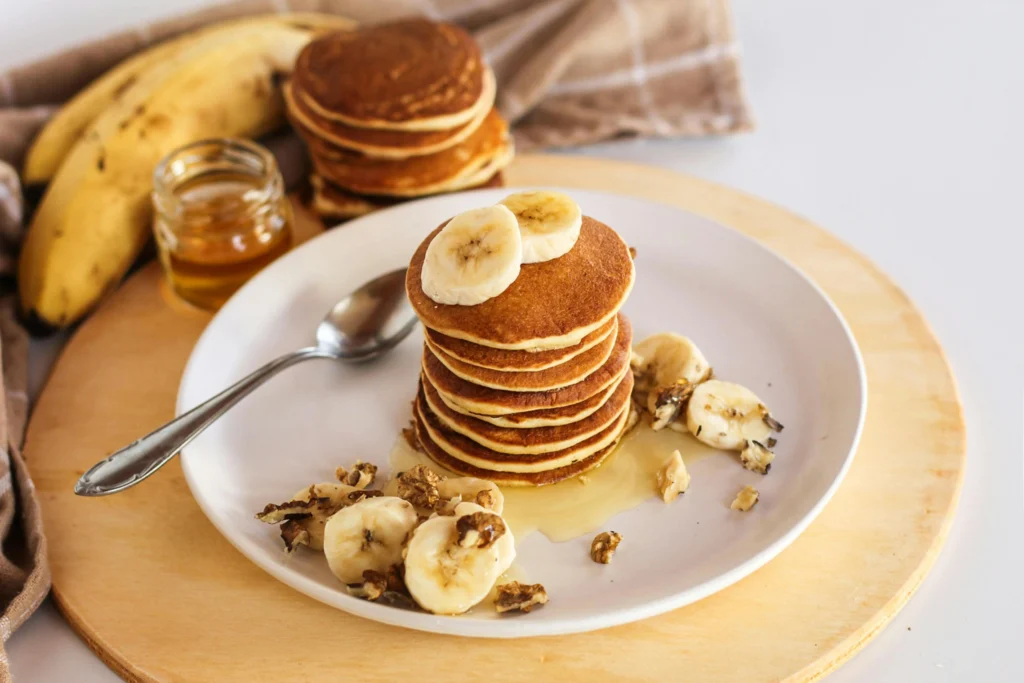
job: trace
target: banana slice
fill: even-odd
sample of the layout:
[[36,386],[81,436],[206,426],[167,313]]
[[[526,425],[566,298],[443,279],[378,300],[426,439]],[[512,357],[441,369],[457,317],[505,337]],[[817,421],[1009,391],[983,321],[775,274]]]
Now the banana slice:
[[285,544],[286,551],[291,552],[301,545],[318,551],[323,549],[324,529],[328,519],[339,510],[354,501],[349,495],[357,492],[365,493],[354,487],[343,484],[330,482],[312,485],[297,492],[289,501],[279,504],[268,504],[255,518],[267,524],[281,524],[281,534]]
[[523,253],[520,232],[515,216],[505,206],[498,205],[467,211],[454,217],[434,238],[427,248],[421,273],[421,284],[425,295],[439,304],[472,306],[482,303],[504,292],[519,275]]
[[391,566],[401,562],[403,542],[419,521],[416,512],[411,503],[396,497],[381,496],[366,498],[337,512],[328,520],[324,529],[323,549],[332,573],[345,584],[362,582],[364,571],[386,572]]
[[708,380],[697,386],[689,399],[686,412],[686,426],[697,439],[710,446],[726,450],[743,451],[749,442],[768,443],[772,432],[780,432],[784,427],[771,416],[767,408],[753,392],[741,385],[717,380]]
[[706,358],[696,345],[687,337],[669,332],[663,332],[648,337],[635,345],[631,359],[631,364],[643,391],[648,391],[656,387],[665,387],[684,381],[692,385],[697,385],[711,377],[712,369]]
[[405,559],[405,581],[411,596],[423,609],[438,614],[461,614],[486,598],[494,585],[515,559],[514,539],[500,516],[474,503],[461,503],[456,506],[454,516],[435,516],[416,528],[408,544]]
[[442,498],[453,500],[457,499],[461,502],[475,503],[500,515],[503,510],[504,497],[498,486],[493,481],[472,477],[456,477],[440,481],[437,485],[438,492]]
[[582,213],[578,204],[570,197],[562,193],[549,191],[531,191],[512,194],[501,201],[516,217],[521,232],[523,247],[522,263],[526,264],[547,261],[560,257],[572,249],[580,234],[582,223]]

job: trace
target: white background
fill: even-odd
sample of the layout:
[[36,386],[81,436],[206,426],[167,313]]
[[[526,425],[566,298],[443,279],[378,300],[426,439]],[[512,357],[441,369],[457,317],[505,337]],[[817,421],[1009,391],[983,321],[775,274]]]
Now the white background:
[[[946,348],[962,392],[970,438],[967,479],[953,531],[935,567],[913,599],[885,631],[831,678],[828,683],[934,681],[1024,681],[1024,504],[1022,468],[1022,396],[1024,392],[1024,306],[1022,190],[1024,179],[1024,3],[1020,0],[863,0],[859,2],[780,0],[732,0],[744,56],[744,72],[758,127],[756,133],[729,139],[618,142],[584,149],[580,153],[659,165],[708,178],[772,200],[814,220],[865,253],[900,284],[925,313]],[[0,0],[0,68],[151,18],[175,14],[202,4],[204,0],[109,0],[87,3],[76,0]],[[10,639],[8,646],[18,683],[71,681],[93,683],[117,680],[47,606]]]

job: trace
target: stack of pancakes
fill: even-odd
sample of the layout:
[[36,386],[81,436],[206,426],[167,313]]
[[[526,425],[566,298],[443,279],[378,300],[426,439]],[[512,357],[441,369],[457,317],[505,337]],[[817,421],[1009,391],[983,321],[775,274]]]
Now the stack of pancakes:
[[313,163],[314,209],[326,218],[344,219],[355,217],[402,200],[475,187],[501,185],[500,171],[511,161],[513,150],[506,123],[494,107],[495,79],[472,38],[457,26],[416,19],[328,35],[310,43],[299,55],[291,78],[284,88],[286,108],[291,123],[305,141]]
[[500,295],[474,306],[444,305],[431,300],[422,290],[421,275],[426,249],[440,228],[427,237],[413,257],[407,275],[408,296],[426,329],[420,386],[414,405],[415,434],[421,448],[436,462],[453,471],[510,485],[539,485],[552,483],[580,474],[602,463],[634,419],[630,399],[634,380],[629,366],[632,338],[630,322],[619,312],[634,283],[634,268],[629,249],[613,229],[586,216],[574,248],[557,259],[523,265],[516,280]]

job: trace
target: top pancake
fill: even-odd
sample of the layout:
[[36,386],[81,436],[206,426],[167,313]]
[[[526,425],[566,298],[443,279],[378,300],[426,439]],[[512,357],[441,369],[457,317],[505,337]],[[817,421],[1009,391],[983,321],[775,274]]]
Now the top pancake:
[[488,70],[485,74],[485,96],[479,101],[473,116],[469,121],[451,129],[422,131],[356,127],[318,115],[303,98],[296,96],[292,82],[288,82],[282,87],[289,120],[304,138],[318,142],[318,153],[328,158],[346,160],[354,153],[381,158],[396,159],[433,154],[453,146],[464,140],[476,130],[490,111],[494,101],[495,87],[493,74]]
[[355,31],[334,33],[313,41],[305,47],[298,57],[293,75],[296,92],[317,115],[353,126],[410,130],[445,130],[461,125],[471,119],[484,92],[484,67],[478,46],[466,32],[456,26],[419,19],[410,19],[369,27]]
[[572,249],[561,257],[540,263],[524,264],[517,279],[500,295],[475,306],[446,305],[433,302],[422,289],[421,274],[427,247],[443,226],[436,229],[423,241],[413,256],[407,274],[406,287],[412,306],[425,326],[442,334],[493,348],[520,350],[546,350],[573,346],[612,319],[625,301],[633,285],[635,274],[628,247],[614,230],[593,218],[584,215],[580,236]]

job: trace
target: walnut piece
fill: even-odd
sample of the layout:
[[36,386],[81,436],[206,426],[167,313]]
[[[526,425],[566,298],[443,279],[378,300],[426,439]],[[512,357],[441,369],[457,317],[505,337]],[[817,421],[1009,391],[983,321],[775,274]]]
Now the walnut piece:
[[363,490],[373,482],[378,470],[376,465],[357,460],[350,470],[347,470],[343,467],[338,467],[335,471],[335,475],[338,480],[343,483]]
[[457,541],[458,545],[464,548],[488,548],[506,533],[507,529],[503,519],[499,515],[488,512],[475,512],[459,517],[456,523]]
[[618,547],[622,540],[621,534],[613,531],[599,533],[593,540],[590,553],[592,561],[603,564],[609,564]]
[[768,473],[775,456],[773,452],[763,444],[754,440],[748,440],[740,455],[741,462],[745,468],[759,473],[763,475]]
[[323,527],[329,517],[349,503],[347,499],[339,497],[338,492],[333,490],[336,484],[313,485],[299,494],[301,497],[279,504],[268,504],[255,518],[267,524],[281,524],[281,535],[285,545],[286,552],[290,553],[300,546],[308,546],[316,550],[322,549]]
[[652,429],[659,431],[675,421],[684,411],[688,400],[696,386],[685,380],[680,380],[675,383],[666,387],[657,387],[648,394],[648,410],[653,416]]
[[397,475],[397,495],[418,508],[425,510],[434,510],[442,500],[436,485],[441,481],[441,477],[428,468],[422,465],[417,465],[412,468]]
[[541,584],[526,585],[518,582],[513,582],[497,586],[497,596],[495,600],[495,606],[498,613],[517,611],[528,613],[534,608],[546,604],[549,599],[545,589]]
[[280,525],[281,536],[285,546],[286,552],[290,553],[300,546],[308,546],[310,542],[310,537],[308,529],[295,519],[287,519]]
[[365,570],[363,573],[363,582],[357,583],[347,584],[347,589],[350,594],[357,597],[372,601],[376,601],[382,597],[388,589],[388,579],[386,575],[380,572],[373,570]]
[[474,503],[488,509],[494,509],[497,503],[497,501],[493,491],[489,489],[482,489],[476,494]]
[[744,512],[748,511],[756,505],[759,500],[759,492],[751,486],[746,486],[738,493],[733,501],[730,505],[731,509]]
[[667,503],[671,502],[679,495],[686,492],[690,484],[691,478],[686,468],[680,451],[675,450],[663,468],[658,474],[658,486],[663,500]]

